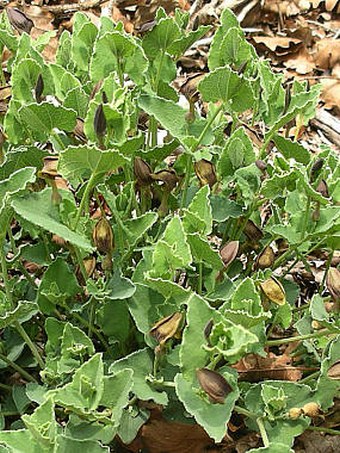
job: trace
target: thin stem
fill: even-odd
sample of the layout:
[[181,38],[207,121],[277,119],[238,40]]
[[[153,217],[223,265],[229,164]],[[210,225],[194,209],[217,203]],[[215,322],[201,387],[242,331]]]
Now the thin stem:
[[29,348],[31,350],[32,354],[36,360],[39,365],[42,370],[45,366],[44,362],[36,346],[33,342],[30,337],[22,326],[18,321],[14,321],[14,326],[18,332],[22,337]]
[[319,369],[318,371],[315,372],[311,374],[300,380],[299,379],[299,384],[304,384],[316,378],[317,378],[320,373]]
[[0,416],[8,417],[13,416],[17,416],[22,415],[19,412],[15,411],[0,411]]
[[29,373],[23,369],[23,368],[12,361],[6,356],[1,353],[0,354],[0,360],[4,361],[7,365],[17,372],[28,381],[31,382],[37,382],[35,378]]
[[335,429],[327,428],[320,426],[321,427],[312,426],[308,426],[307,429],[313,431],[322,432],[327,434],[336,435],[340,435],[340,431]]
[[198,264],[199,275],[198,282],[198,294],[202,294],[203,288],[203,263],[200,261]]
[[257,424],[263,441],[264,446],[267,447],[269,446],[269,441],[267,433],[265,429],[264,422],[263,424],[263,419],[260,417],[256,419]]
[[309,334],[296,336],[295,337],[283,338],[276,340],[269,340],[266,342],[266,346],[278,346],[282,344],[290,343],[298,341],[301,341],[314,338],[318,338],[320,337],[334,334],[334,332],[330,332],[330,331],[326,329],[324,330],[320,330],[320,331]]
[[10,391],[10,392],[12,391],[12,387],[8,385],[1,383],[0,384],[0,389],[2,389],[6,391]]
[[250,418],[255,418],[256,416],[256,415],[246,409],[243,408],[237,405],[234,406],[234,411],[242,415],[244,415]]
[[222,354],[220,352],[219,354],[215,354],[217,355],[210,361],[208,368],[212,370],[214,370],[221,359],[222,358]]
[[95,309],[95,298],[92,297],[90,303],[89,320],[88,333],[88,337],[89,335],[90,339],[92,334],[94,321]]

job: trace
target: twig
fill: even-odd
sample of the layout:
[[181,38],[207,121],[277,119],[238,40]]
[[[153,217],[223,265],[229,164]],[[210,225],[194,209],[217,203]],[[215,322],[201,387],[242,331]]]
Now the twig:
[[64,4],[57,5],[43,6],[42,9],[50,12],[54,14],[62,14],[66,13],[79,11],[84,10],[91,9],[101,5],[103,3],[107,1],[108,0],[88,0],[81,2],[80,0],[78,3]]

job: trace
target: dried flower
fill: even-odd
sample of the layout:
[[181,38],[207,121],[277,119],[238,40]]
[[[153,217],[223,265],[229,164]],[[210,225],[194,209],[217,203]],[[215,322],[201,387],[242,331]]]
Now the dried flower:
[[7,8],[7,12],[8,18],[12,26],[20,33],[26,32],[29,35],[34,25],[33,21],[29,18],[28,18],[26,14],[16,8],[9,8],[11,7]]
[[114,245],[114,241],[112,228],[108,220],[103,216],[97,223],[94,228],[93,233],[93,241],[99,252],[104,254],[109,254],[113,251]]
[[94,121],[94,128],[96,135],[100,138],[101,138],[105,135],[106,131],[106,119],[103,108],[103,104],[99,104],[95,112]]
[[204,336],[207,341],[209,340],[209,337],[213,327],[214,323],[212,319],[208,321],[204,328]]
[[179,179],[174,169],[170,169],[168,170],[162,170],[156,173],[151,173],[151,178],[156,181],[158,181],[164,183],[164,189],[169,192],[171,192],[176,186],[179,181]]
[[335,380],[339,380],[340,378],[340,360],[337,360],[328,370],[327,375],[329,379]]
[[40,177],[47,179],[54,179],[59,176],[60,176],[57,170],[58,164],[58,156],[52,155],[43,158],[43,164],[44,162],[43,168],[40,173]]
[[273,250],[270,246],[267,246],[263,251],[257,258],[256,262],[255,263],[255,268],[257,269],[261,269],[270,268],[273,264],[275,260],[275,254]]
[[182,313],[176,312],[171,315],[163,318],[154,325],[150,331],[150,335],[154,337],[160,344],[161,346],[164,345],[167,340],[175,336],[179,329],[182,321],[183,317]]
[[239,250],[239,241],[230,241],[230,242],[224,245],[219,252],[222,260],[224,264],[225,268],[227,267],[233,262],[237,255]]
[[255,164],[260,171],[264,173],[266,171],[267,165],[263,160],[257,160],[256,159]]
[[289,418],[295,420],[299,418],[302,414],[303,413],[301,408],[294,407],[290,409],[288,414]]
[[317,403],[313,402],[312,402],[305,404],[302,408],[304,415],[311,417],[316,417],[320,412],[320,407]]
[[86,134],[85,136],[84,129],[84,122],[81,118],[77,118],[76,121],[76,125],[73,131],[74,136],[80,141],[84,143],[87,141]]
[[215,168],[215,165],[209,161],[205,159],[200,159],[202,160],[197,161],[194,166],[196,175],[198,178],[200,182],[201,186],[209,184],[208,185],[212,188],[217,181],[217,180]]
[[219,373],[215,371],[210,370],[206,368],[201,368],[196,370],[196,373],[198,381],[203,390],[207,393],[209,399],[212,403],[216,403],[223,404],[227,395],[232,391],[231,387],[224,377]]
[[283,287],[280,282],[273,277],[266,280],[260,284],[260,286],[265,296],[271,301],[278,305],[284,305],[286,302],[285,292]]
[[150,166],[146,161],[139,157],[136,157],[134,161],[134,172],[137,182],[138,187],[143,187],[148,186],[152,184],[153,180],[151,176],[152,172],[152,170]]
[[333,267],[330,267],[327,273],[326,284],[327,287],[335,303],[340,301],[340,272],[337,268]]

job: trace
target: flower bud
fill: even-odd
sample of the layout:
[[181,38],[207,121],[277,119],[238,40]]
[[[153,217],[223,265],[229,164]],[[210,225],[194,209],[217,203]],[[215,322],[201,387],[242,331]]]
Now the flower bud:
[[324,163],[324,159],[321,158],[316,160],[311,169],[310,176],[310,181],[313,182],[317,177],[322,168]]
[[231,387],[224,377],[219,373],[215,371],[210,370],[206,368],[201,368],[196,370],[196,375],[199,383],[202,388],[207,394],[209,398],[210,402],[215,403],[224,404],[226,396],[232,391]]
[[328,370],[327,375],[329,379],[336,380],[340,380],[340,360],[337,360]]
[[320,193],[323,197],[328,198],[329,198],[329,195],[328,186],[325,180],[322,179],[319,183],[316,189],[316,191]]
[[303,413],[301,408],[294,407],[289,410],[288,415],[290,419],[295,420],[299,418],[302,414]]
[[59,176],[57,169],[58,165],[58,156],[52,155],[43,158],[43,164],[44,162],[43,168],[40,173],[40,176],[45,179],[54,179]]
[[244,232],[248,239],[253,242],[257,242],[261,240],[263,237],[263,233],[259,227],[251,220],[248,220],[244,228]]
[[255,164],[259,170],[263,173],[266,171],[267,165],[263,160],[257,160],[256,159]]
[[180,328],[183,317],[182,313],[176,312],[171,315],[163,318],[154,325],[150,331],[150,335],[154,337],[160,344],[161,346],[164,345],[167,340],[175,336],[179,329]]
[[105,135],[106,131],[106,118],[104,112],[102,103],[101,105],[100,103],[95,112],[94,121],[94,128],[96,135],[100,138],[101,138]]
[[143,187],[148,186],[152,184],[153,180],[151,176],[152,172],[152,170],[150,166],[146,161],[139,157],[136,157],[134,161],[134,172],[136,179],[136,180],[138,187]]
[[203,186],[208,184],[212,188],[217,181],[217,180],[215,168],[215,165],[209,161],[205,159],[200,159],[202,160],[197,161],[194,166],[196,175],[200,181],[200,185]]
[[317,403],[313,402],[312,402],[305,404],[302,408],[304,415],[311,417],[315,417],[319,415],[320,411],[320,407]]
[[80,141],[84,143],[87,141],[86,134],[85,136],[84,129],[84,122],[81,118],[77,118],[76,121],[76,125],[73,131],[74,136]]
[[226,269],[232,262],[233,262],[237,255],[239,250],[239,241],[230,241],[230,242],[224,245],[219,252],[220,255]]
[[340,301],[340,272],[337,268],[333,267],[330,267],[327,273],[326,284],[327,288],[331,295],[335,303]]
[[16,8],[12,8],[8,7],[6,11],[7,11],[8,18],[12,26],[20,33],[26,32],[29,35],[34,25],[33,21],[26,16],[23,12]]
[[270,268],[273,264],[275,260],[275,254],[271,247],[269,246],[264,249],[264,250],[257,258],[256,262],[255,263],[255,268],[257,269],[261,269]]
[[311,323],[311,327],[315,330],[319,330],[323,327],[322,326],[319,321],[315,320],[314,319]]
[[284,305],[286,302],[285,292],[283,287],[280,282],[272,277],[266,280],[260,284],[260,286],[264,294],[269,300],[278,305]]
[[114,246],[113,233],[112,228],[108,220],[103,216],[97,223],[94,228],[93,233],[93,241],[99,252],[105,254],[110,254],[113,250]]
[[42,100],[42,95],[44,88],[44,82],[41,74],[39,74],[36,84],[35,89],[35,97],[37,102],[40,103]]

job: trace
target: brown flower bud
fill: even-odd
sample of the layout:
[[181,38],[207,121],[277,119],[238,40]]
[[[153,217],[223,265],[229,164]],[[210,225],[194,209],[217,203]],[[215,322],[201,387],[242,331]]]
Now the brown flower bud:
[[322,168],[324,163],[324,159],[321,158],[316,160],[311,169],[310,176],[310,181],[313,182],[317,177],[319,173]]
[[271,247],[267,246],[263,251],[257,258],[256,262],[255,263],[255,269],[261,269],[270,268],[273,264],[275,260],[275,254]]
[[319,415],[320,411],[320,407],[317,403],[313,402],[312,402],[305,404],[302,408],[304,415],[311,417],[315,417]]
[[269,300],[278,305],[284,305],[286,302],[285,292],[283,287],[280,282],[273,277],[266,280],[260,284],[260,286],[264,294]]
[[89,277],[92,275],[96,266],[96,261],[95,257],[90,257],[85,259],[84,258],[83,262],[86,273]]
[[329,195],[328,186],[325,180],[322,179],[319,183],[316,189],[316,191],[320,193],[323,197],[328,198],[329,198]]
[[103,216],[97,223],[94,228],[93,233],[93,241],[99,252],[105,254],[109,254],[113,251],[114,245],[114,241],[112,228],[108,220]]
[[170,169],[168,170],[162,170],[156,173],[153,173],[150,175],[153,180],[164,183],[164,189],[169,192],[171,192],[176,186],[179,181],[179,179],[174,169]]
[[248,220],[244,228],[244,232],[248,239],[253,242],[257,242],[261,240],[263,237],[263,233],[259,227],[251,220]]
[[43,78],[41,74],[39,74],[36,84],[35,89],[35,97],[37,102],[40,103],[42,100],[42,95],[44,88],[44,83]]
[[163,318],[154,325],[150,331],[150,335],[154,337],[160,344],[161,346],[164,345],[167,340],[174,337],[180,328],[182,321],[183,317],[182,313],[176,312],[171,315]]
[[104,112],[102,103],[101,105],[100,103],[95,112],[94,121],[94,128],[96,135],[100,138],[101,138],[105,135],[106,131],[106,118]]
[[340,360],[337,360],[328,370],[327,375],[329,379],[336,380],[340,380]]
[[337,268],[333,267],[330,267],[327,273],[326,284],[327,288],[331,295],[335,303],[340,301],[340,272]]
[[90,94],[90,100],[94,99],[95,95],[99,92],[103,84],[103,80],[99,80],[94,86]]
[[319,321],[315,320],[314,319],[311,323],[311,327],[315,330],[319,330],[323,327],[322,326]]
[[197,161],[194,166],[196,175],[200,181],[200,185],[203,186],[208,184],[212,188],[217,181],[216,173],[214,164],[205,159],[200,159],[202,160]]
[[239,241],[230,241],[230,242],[224,245],[219,252],[220,255],[226,269],[232,262],[233,262],[237,255],[239,250]]
[[196,375],[199,383],[202,388],[207,394],[209,398],[210,402],[215,403],[224,404],[226,396],[232,391],[231,387],[224,377],[219,373],[215,371],[210,370],[206,368],[201,368],[196,370]]
[[27,17],[27,15],[23,13],[23,12],[16,8],[9,8],[11,7],[7,8],[7,12],[8,18],[12,26],[20,33],[26,32],[29,35],[34,25],[33,21]]
[[148,186],[152,184],[153,180],[151,176],[152,172],[152,170],[150,166],[146,161],[139,157],[136,157],[134,161],[134,172],[137,182],[138,187],[143,187]]
[[260,171],[264,173],[266,171],[267,165],[263,160],[256,160],[255,163],[257,167]]
[[191,102],[197,102],[199,98],[199,91],[197,90],[198,84],[205,76],[207,74],[201,73],[196,73],[187,77],[186,81],[182,84],[180,88],[180,92]]
[[214,323],[212,319],[208,321],[204,328],[204,336],[206,340],[209,340],[209,337],[213,327]]
[[303,413],[301,408],[294,407],[290,409],[288,414],[289,418],[295,420],[299,418],[302,414]]

